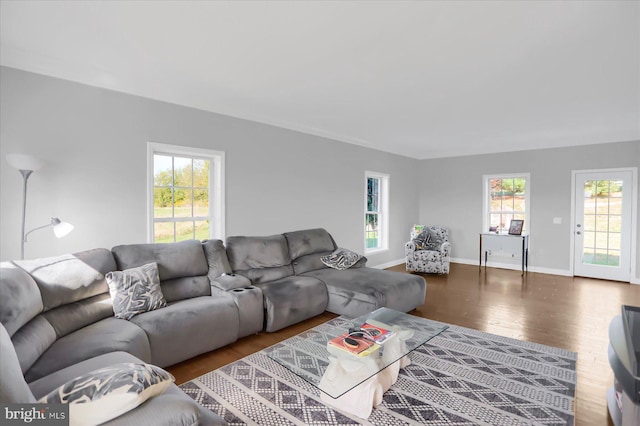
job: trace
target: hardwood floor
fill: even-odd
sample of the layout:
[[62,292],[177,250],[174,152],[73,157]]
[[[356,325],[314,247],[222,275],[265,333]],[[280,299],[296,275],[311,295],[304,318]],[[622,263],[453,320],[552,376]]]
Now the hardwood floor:
[[[523,340],[564,348],[578,353],[576,407],[576,425],[602,425],[611,424],[607,414],[606,391],[612,384],[613,376],[607,359],[608,327],[610,320],[620,313],[620,306],[624,304],[640,306],[640,286],[609,281],[534,273],[529,273],[522,277],[519,271],[477,267],[472,265],[452,264],[450,274],[443,276],[423,275],[427,282],[427,295],[425,303],[410,313],[423,317]],[[261,333],[241,339],[233,344],[168,368],[178,383],[185,382],[331,319],[337,316],[327,312],[321,315],[274,333]],[[404,272],[404,264],[388,269]]]

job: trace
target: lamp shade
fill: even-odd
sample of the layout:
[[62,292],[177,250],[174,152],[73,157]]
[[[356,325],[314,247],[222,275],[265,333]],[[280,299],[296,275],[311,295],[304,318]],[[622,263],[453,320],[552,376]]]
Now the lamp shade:
[[70,233],[75,227],[69,223],[61,221],[57,218],[53,217],[51,221],[53,228],[54,233],[57,238],[61,238]]
[[26,154],[10,153],[12,154],[7,154],[6,159],[9,164],[13,167],[19,170],[28,170],[35,171],[40,169],[44,165],[43,161],[33,156]]

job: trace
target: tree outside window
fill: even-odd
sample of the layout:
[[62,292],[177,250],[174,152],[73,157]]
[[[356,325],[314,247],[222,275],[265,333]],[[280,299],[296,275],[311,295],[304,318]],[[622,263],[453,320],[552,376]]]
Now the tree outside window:
[[487,188],[486,212],[487,222],[485,232],[494,227],[499,232],[506,232],[509,228],[512,219],[519,219],[524,221],[523,233],[527,233],[528,226],[528,222],[527,218],[529,209],[528,202],[528,175],[520,174],[522,175],[500,176],[486,176],[485,180]]
[[388,248],[388,189],[389,175],[372,172],[366,172],[365,203],[365,252],[369,251],[382,250]]
[[379,248],[380,240],[379,236],[380,232],[379,225],[380,209],[379,211],[380,201],[380,178],[369,177],[367,180],[367,208],[365,226],[366,249]]
[[159,243],[181,241],[189,239],[196,239],[201,240],[208,239],[210,235],[209,206],[209,179],[210,161],[205,159],[189,158],[157,154],[154,157],[154,242]]
[[149,149],[151,197],[149,241],[157,243],[168,243],[192,239],[201,240],[224,237],[223,176],[223,162],[224,156],[222,152],[155,143],[149,142]]

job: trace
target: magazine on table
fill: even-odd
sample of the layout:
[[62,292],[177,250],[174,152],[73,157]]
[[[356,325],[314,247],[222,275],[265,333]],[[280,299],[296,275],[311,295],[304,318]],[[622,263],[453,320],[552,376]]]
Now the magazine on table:
[[346,332],[341,335],[330,340],[329,340],[328,344],[354,355],[363,357],[371,354],[380,348],[379,344],[369,338],[361,337],[363,333],[352,333]]
[[368,323],[370,322],[365,322],[361,327],[377,344],[382,344],[395,334],[395,331],[391,330],[375,325]]

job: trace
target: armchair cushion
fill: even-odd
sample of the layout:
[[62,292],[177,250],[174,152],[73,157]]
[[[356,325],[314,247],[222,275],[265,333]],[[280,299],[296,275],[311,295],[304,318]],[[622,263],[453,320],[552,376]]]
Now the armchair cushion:
[[428,234],[427,242],[423,245],[425,250],[430,250],[439,251],[443,243],[447,241],[447,233],[446,229],[438,227],[430,227],[425,230]]
[[428,249],[426,248],[429,243],[430,239],[430,235],[428,231],[429,230],[424,230],[414,238],[413,241],[416,250],[421,250]]

